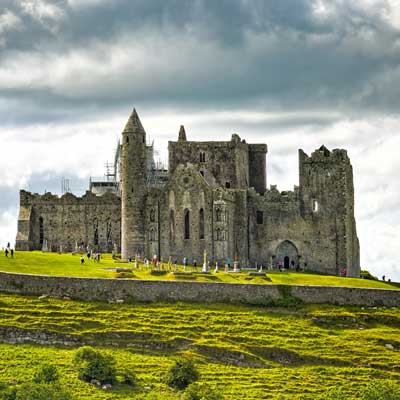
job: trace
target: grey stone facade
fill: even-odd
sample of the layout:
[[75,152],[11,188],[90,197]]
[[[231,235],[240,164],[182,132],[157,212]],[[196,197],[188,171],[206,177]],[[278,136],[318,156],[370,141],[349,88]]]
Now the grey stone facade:
[[122,134],[120,149],[121,159],[120,196],[109,193],[98,197],[89,192],[80,199],[68,193],[60,198],[49,194],[42,196],[21,191],[20,215],[18,224],[17,249],[42,249],[44,240],[55,250],[62,246],[65,251],[70,250],[76,243],[96,247],[101,251],[109,251],[113,245],[121,249],[123,259],[135,255],[182,261],[184,257],[201,265],[204,252],[211,263],[237,260],[242,267],[260,265],[276,267],[280,264],[287,268],[295,268],[299,265],[302,269],[336,275],[346,266],[348,276],[359,277],[359,247],[354,216],[354,196],[352,166],[345,150],[330,151],[323,146],[309,156],[299,149],[299,185],[292,191],[279,192],[275,185],[267,189],[266,174],[267,145],[263,144],[248,144],[234,133],[229,141],[202,142],[188,141],[184,127],[180,128],[178,141],[169,141],[169,171],[159,185],[149,178],[149,154],[146,148],[146,133],[134,109]]

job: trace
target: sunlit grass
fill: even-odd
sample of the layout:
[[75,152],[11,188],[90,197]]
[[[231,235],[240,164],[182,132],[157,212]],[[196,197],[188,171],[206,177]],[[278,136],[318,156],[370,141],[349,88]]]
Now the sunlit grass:
[[[188,354],[195,358],[203,381],[223,392],[227,399],[322,399],[327,389],[333,386],[344,386],[348,393],[354,393],[372,379],[387,379],[395,381],[400,379],[400,342],[399,337],[400,313],[398,309],[382,308],[341,307],[326,305],[309,305],[296,309],[288,309],[212,304],[207,305],[180,303],[122,304],[118,305],[96,302],[82,302],[49,298],[43,299],[18,295],[0,294],[0,325],[28,330],[34,329],[58,334],[62,343],[62,335],[71,334],[80,339],[82,343],[89,343],[112,353],[116,358],[120,369],[129,368],[137,374],[141,382],[140,391],[169,391],[163,383],[164,374],[177,354]],[[127,387],[118,386],[110,394],[78,380],[71,366],[74,349],[62,345],[42,346],[26,344],[13,346],[2,344],[0,348],[0,370],[3,381],[16,380],[20,382],[31,379],[34,370],[42,363],[54,362],[61,371],[63,384],[79,399],[133,399],[137,392]],[[391,344],[396,349],[392,350],[385,344]]]
[[[89,260],[85,257],[85,263],[81,265],[79,255],[36,252],[16,252],[13,259],[0,254],[0,271],[59,276],[108,278],[122,277],[136,279],[167,280],[187,280],[236,283],[270,284],[272,283],[290,285],[298,284],[303,285],[318,285],[362,287],[396,289],[400,288],[385,282],[351,278],[345,278],[308,273],[267,271],[268,278],[256,276],[251,278],[246,271],[239,273],[226,273],[222,271],[208,275],[194,275],[186,277],[180,277],[174,276],[173,271],[168,271],[167,263],[161,266],[167,272],[162,275],[154,275],[143,264],[139,264],[139,268],[135,269],[133,264],[122,263],[113,260],[110,254],[104,254],[100,263]],[[133,268],[132,274],[119,274],[111,270],[116,268]],[[188,267],[187,271],[192,271],[194,267]],[[180,266],[178,270],[182,271],[184,267]]]

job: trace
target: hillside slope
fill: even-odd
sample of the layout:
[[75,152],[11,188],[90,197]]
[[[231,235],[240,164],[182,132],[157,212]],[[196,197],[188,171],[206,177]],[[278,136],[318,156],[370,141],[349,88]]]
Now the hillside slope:
[[120,367],[133,370],[141,380],[139,391],[155,391],[173,395],[162,382],[165,372],[178,354],[191,355],[196,361],[203,381],[220,390],[227,399],[310,399],[323,398],[328,388],[343,386],[348,395],[355,395],[358,389],[373,379],[400,380],[400,313],[399,309],[322,306],[305,306],[295,309],[252,307],[215,304],[210,305],[190,304],[114,304],[81,302],[48,298],[42,299],[24,296],[1,294],[0,299],[0,356],[0,368],[3,381],[25,381],[31,379],[34,370],[41,363],[50,361],[60,368],[64,385],[79,399],[130,399],[139,392],[124,386],[115,387],[112,392],[105,392],[78,380],[70,362],[76,348],[84,344],[89,344],[114,354]]

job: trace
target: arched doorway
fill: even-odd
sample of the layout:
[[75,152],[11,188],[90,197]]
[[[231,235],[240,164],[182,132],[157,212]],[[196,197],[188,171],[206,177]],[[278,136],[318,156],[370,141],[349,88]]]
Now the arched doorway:
[[285,269],[289,269],[290,261],[289,257],[287,256],[285,256],[284,259],[284,267]]
[[282,266],[286,269],[295,269],[299,262],[298,251],[295,245],[290,241],[286,240],[279,244],[276,250],[276,256],[277,264],[281,263]]

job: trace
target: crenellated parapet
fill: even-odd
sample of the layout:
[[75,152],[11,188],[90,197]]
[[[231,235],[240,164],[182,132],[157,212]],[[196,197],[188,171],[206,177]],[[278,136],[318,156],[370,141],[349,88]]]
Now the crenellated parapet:
[[120,197],[108,191],[102,196],[97,196],[88,190],[84,195],[80,197],[68,192],[60,196],[47,192],[43,194],[33,193],[24,190],[20,190],[20,205],[48,205],[52,204],[56,206],[59,205],[82,205],[95,204],[99,205],[108,204],[120,204]]
[[270,188],[266,190],[264,194],[261,194],[255,191],[254,188],[250,188],[248,191],[249,196],[255,199],[259,204],[278,203],[297,203],[299,200],[299,186],[294,186],[294,191],[279,191],[276,185],[270,185]]
[[299,162],[308,164],[317,163],[331,163],[346,162],[350,162],[348,155],[346,150],[342,149],[334,149],[331,151],[327,149],[323,144],[320,148],[311,153],[311,156],[309,156],[301,149],[299,149]]

